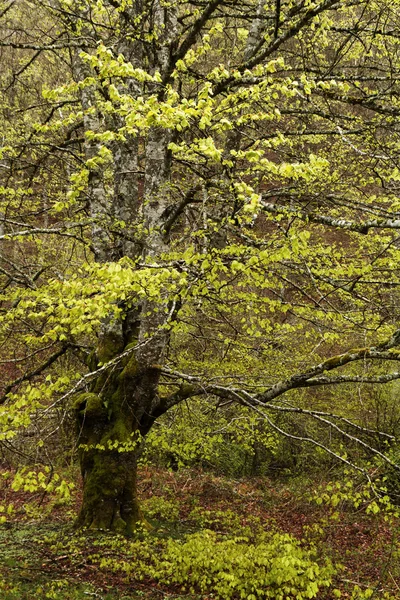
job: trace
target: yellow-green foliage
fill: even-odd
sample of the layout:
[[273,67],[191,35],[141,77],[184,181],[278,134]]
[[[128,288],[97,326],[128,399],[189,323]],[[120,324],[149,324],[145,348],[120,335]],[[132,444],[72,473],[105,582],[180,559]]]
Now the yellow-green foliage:
[[343,481],[339,481],[329,482],[326,486],[321,486],[311,493],[310,499],[319,505],[323,504],[331,508],[333,517],[338,516],[337,509],[338,506],[346,505],[352,509],[359,510],[365,510],[366,514],[375,514],[383,512],[386,518],[390,515],[398,516],[399,512],[397,507],[392,503],[387,491],[386,482],[383,482],[378,479],[368,482],[364,480],[358,482],[348,474],[347,478]]
[[280,440],[276,433],[266,426],[256,413],[244,407],[235,407],[235,411],[219,410],[200,400],[192,400],[189,408],[182,404],[173,408],[170,412],[158,421],[158,427],[150,431],[146,439],[146,448],[144,460],[152,460],[168,466],[188,467],[202,463],[226,474],[235,475],[247,474],[257,448],[270,458],[280,449]]
[[173,500],[169,500],[161,496],[152,496],[146,500],[143,504],[143,509],[145,516],[151,519],[160,519],[168,521],[174,521],[178,519],[179,515],[179,504]]
[[[239,528],[228,537],[209,529],[186,535],[182,540],[160,539],[144,530],[139,539],[130,540],[119,536],[93,539],[94,552],[89,557],[91,563],[106,571],[125,575],[128,582],[152,578],[163,584],[178,584],[183,592],[211,594],[216,598],[227,600],[245,599],[302,600],[316,598],[321,588],[330,586],[335,569],[329,561],[317,561],[312,551],[301,547],[300,542],[288,534],[261,532],[251,537],[245,534],[246,528]],[[63,547],[63,552],[79,553],[79,544],[88,542],[83,538],[68,541],[70,549]]]
[[60,475],[56,473],[51,473],[50,467],[44,467],[44,471],[36,471],[23,468],[16,473],[11,487],[15,491],[22,490],[26,492],[41,492],[54,495],[58,504],[65,504],[71,501],[71,492],[75,487],[74,483],[61,479]]
[[[189,520],[199,526],[212,529],[216,529],[219,531],[239,531],[241,527],[241,519],[240,515],[231,510],[208,510],[201,507],[195,507],[188,516]],[[250,533],[250,530],[245,534]]]
[[[182,591],[212,593],[215,597],[224,599],[243,598],[250,600],[258,598],[268,598],[276,600],[304,600],[317,597],[319,590],[330,585],[335,569],[329,562],[321,565],[315,561],[312,552],[302,549],[298,541],[288,534],[261,535],[255,542],[249,542],[248,538],[239,536],[231,539],[219,539],[217,533],[207,530],[198,533],[187,535],[184,541],[169,540],[166,544],[147,537],[141,540],[127,541],[120,538],[106,540],[108,555],[103,557],[102,548],[90,557],[92,562],[97,563],[102,569],[122,573],[135,580],[152,577],[165,584],[175,583],[182,586]],[[119,558],[110,557],[110,549],[118,545]],[[119,557],[123,551],[124,559]]]
[[184,542],[169,540],[161,566],[162,580],[177,583],[192,591],[212,592],[217,597],[226,599],[235,598],[244,598],[251,600],[258,598],[272,598],[276,600],[285,600],[291,598],[298,600],[316,597],[321,587],[330,585],[334,569],[331,564],[319,565],[314,561],[311,553],[302,549],[297,541],[288,534],[276,534],[271,537],[264,535],[257,542],[249,543],[248,539],[239,537],[225,540],[218,540],[216,533],[207,530],[196,534],[188,536]]
[[[39,502],[34,498],[30,501],[26,501],[23,506],[24,511],[27,516],[37,519],[46,517],[54,506],[67,505],[71,503],[73,499],[73,493],[76,487],[74,483],[65,479],[59,473],[53,473],[49,466],[44,466],[43,470],[33,469],[26,467],[19,469],[13,477],[11,485],[11,490],[15,492],[22,492],[29,493],[34,495],[39,494]],[[10,502],[0,505],[0,523],[4,523],[14,516],[15,508],[13,502]],[[8,471],[2,473],[3,479],[8,479],[13,476]],[[47,509],[40,505],[45,497],[49,502]]]

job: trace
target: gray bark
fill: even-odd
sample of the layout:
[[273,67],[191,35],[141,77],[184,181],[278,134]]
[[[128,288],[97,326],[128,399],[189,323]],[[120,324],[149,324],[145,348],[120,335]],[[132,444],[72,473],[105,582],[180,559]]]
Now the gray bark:
[[[109,220],[110,209],[104,184],[103,170],[101,166],[90,169],[88,190],[89,210],[92,222],[92,244],[96,262],[102,263],[111,260],[112,253],[110,243],[110,238],[107,232],[107,224]],[[85,132],[91,131],[97,133],[101,133],[102,125],[96,106],[96,90],[94,85],[82,87],[81,94],[81,102],[83,113],[84,128]],[[73,72],[75,80],[79,82],[83,81],[92,74],[89,67],[80,56],[78,50],[75,54],[73,65]],[[85,159],[90,160],[96,158],[100,148],[100,144],[95,140],[87,139],[85,142]]]

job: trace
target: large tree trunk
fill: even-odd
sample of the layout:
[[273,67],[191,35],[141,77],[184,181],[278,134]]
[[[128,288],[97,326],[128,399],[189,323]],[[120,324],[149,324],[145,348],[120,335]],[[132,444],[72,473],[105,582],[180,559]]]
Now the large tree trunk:
[[[82,506],[76,525],[91,528],[113,530],[130,535],[141,517],[137,495],[137,464],[144,438],[155,418],[149,411],[154,401],[152,394],[159,376],[159,369],[139,366],[134,351],[136,341],[132,339],[124,348],[125,356],[114,369],[104,372],[94,383],[91,390],[76,397],[73,407],[75,412],[79,450],[79,457],[83,483],[83,499]],[[94,362],[105,362],[121,352],[121,345],[109,322],[103,329],[108,329],[108,333],[103,332]]]
[[[99,333],[98,346],[91,365],[92,370],[116,357],[123,355],[94,382],[90,391],[79,395],[74,402],[81,470],[83,481],[83,502],[78,521],[79,526],[115,530],[130,534],[141,517],[137,497],[137,463],[143,439],[157,417],[167,409],[168,404],[158,396],[160,366],[164,362],[170,334],[164,327],[166,318],[167,298],[161,297],[158,301],[141,299],[135,308],[119,305],[123,314],[115,319],[110,306],[110,317],[105,320]],[[95,261],[106,264],[125,256],[133,259],[154,260],[168,250],[168,240],[163,226],[169,202],[170,153],[168,147],[171,137],[170,131],[161,127],[153,127],[148,133],[145,143],[144,170],[144,189],[140,192],[138,184],[138,139],[124,132],[125,142],[113,146],[114,170],[114,188],[112,194],[105,183],[102,168],[90,169],[88,194],[92,224],[92,243]],[[170,56],[169,45],[175,33],[176,19],[173,10],[168,10],[156,0],[153,7],[154,25],[158,33],[158,48],[154,48],[150,71],[168,72]],[[96,110],[96,89],[92,86],[83,86],[81,97],[85,129],[94,133],[100,132],[103,126],[101,113]],[[140,66],[141,49],[139,43],[126,40],[118,48],[132,63]],[[77,52],[75,64],[75,78],[80,81],[89,76],[90,69]],[[128,92],[133,98],[141,93],[141,84],[133,79],[120,84],[120,92]],[[97,156],[100,148],[99,142],[90,138],[85,143],[86,160]],[[139,220],[147,232],[146,239],[134,239],[135,225]],[[116,114],[113,121],[114,130],[123,130],[124,119]],[[113,227],[113,220],[125,223],[126,238]]]
[[[84,486],[82,506],[76,524],[80,527],[115,531],[130,536],[142,519],[137,496],[137,455],[136,451],[120,454],[117,450],[111,451],[93,448],[85,452],[82,449],[80,459]],[[114,428],[114,424],[103,432],[108,439]]]

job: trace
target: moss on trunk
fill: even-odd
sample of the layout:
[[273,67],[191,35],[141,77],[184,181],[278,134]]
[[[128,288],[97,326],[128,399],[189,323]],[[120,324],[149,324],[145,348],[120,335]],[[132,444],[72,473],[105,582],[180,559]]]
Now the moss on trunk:
[[78,395],[74,400],[72,407],[75,414],[78,442],[78,449],[83,485],[83,502],[77,522],[78,527],[112,530],[129,535],[133,532],[141,517],[137,494],[137,462],[140,451],[141,440],[132,400],[132,374],[127,383],[127,374],[123,370],[133,366],[129,363],[121,366],[123,372],[108,374],[107,378],[103,376],[93,384],[93,391]]
[[111,452],[92,449],[82,453],[81,466],[84,470],[84,485],[82,506],[77,522],[77,526],[95,529],[110,530],[128,535],[132,534],[137,525],[142,520],[137,495],[137,461],[133,458],[134,452],[128,452],[123,456],[116,451]]
[[90,357],[91,363],[104,363],[121,353],[133,349],[123,357],[119,364],[103,371],[93,383],[90,390],[75,397],[72,406],[75,416],[77,431],[78,448],[83,484],[83,499],[82,506],[77,522],[77,526],[91,528],[113,530],[130,535],[142,519],[137,494],[137,463],[141,448],[143,438],[153,423],[152,408],[157,389],[159,371],[147,365],[139,365],[134,352],[137,342],[133,325],[123,321],[129,332],[125,335],[123,344],[117,334],[123,328],[114,322],[104,323],[96,353]]

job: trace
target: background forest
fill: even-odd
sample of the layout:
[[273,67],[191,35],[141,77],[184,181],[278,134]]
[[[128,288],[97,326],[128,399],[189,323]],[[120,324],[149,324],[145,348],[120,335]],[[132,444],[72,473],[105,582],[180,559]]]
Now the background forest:
[[400,27],[398,1],[373,0],[209,0],[0,0],[0,75],[2,127],[0,153],[0,536],[1,540],[0,587],[1,598],[200,598],[293,600],[347,598],[399,599],[400,405],[399,259],[400,255]]

